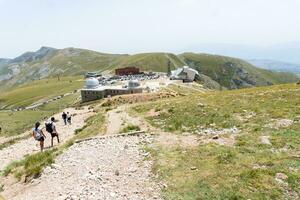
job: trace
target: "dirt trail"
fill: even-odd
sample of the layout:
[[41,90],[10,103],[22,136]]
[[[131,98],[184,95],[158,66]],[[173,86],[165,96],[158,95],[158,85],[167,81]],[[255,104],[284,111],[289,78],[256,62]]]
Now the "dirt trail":
[[118,200],[122,199],[139,200],[145,200],[160,199],[159,194],[159,185],[152,181],[151,168],[152,162],[143,160],[148,154],[142,151],[139,144],[142,142],[151,142],[152,137],[143,135],[145,136],[111,137],[104,139],[95,139],[75,144],[64,153],[57,158],[55,164],[45,169],[40,177],[20,188],[20,183],[12,186],[5,190],[3,194],[7,199],[22,200],[37,200],[41,198],[45,200],[60,199],[109,199]]
[[30,200],[41,199],[49,200],[56,199],[108,199],[119,200],[123,199],[138,200],[148,200],[161,199],[160,194],[160,186],[153,179],[151,171],[152,161],[144,159],[150,155],[143,150],[141,144],[151,144],[154,140],[154,136],[143,134],[139,136],[117,136],[121,128],[127,124],[139,125],[144,130],[148,127],[142,119],[130,116],[126,111],[127,106],[122,106],[107,113],[108,120],[107,133],[111,135],[106,138],[89,140],[74,144],[55,160],[55,164],[45,168],[40,177],[37,178],[26,184],[20,182],[7,184],[2,195],[8,199],[21,200],[26,199]]
[[15,136],[1,137],[0,138],[0,144],[3,144],[9,142],[9,141],[17,139],[26,137],[27,136],[32,132],[29,131],[27,131],[22,134]]
[[[0,171],[11,162],[15,160],[20,160],[26,155],[34,153],[39,151],[39,143],[31,137],[30,138],[22,140],[0,151]],[[88,110],[88,107],[84,107],[84,110],[76,110],[73,108],[69,108],[64,110],[65,112],[69,112],[76,115],[72,117],[72,124],[65,126],[61,117],[61,112],[53,116],[60,121],[56,123],[59,134],[61,142],[61,144],[73,136],[75,130],[84,126],[84,120],[93,115],[92,111]],[[45,144],[45,148],[49,148],[51,144],[51,136],[44,130],[46,137]],[[57,145],[56,137],[53,145]]]
[[133,117],[131,116],[126,112],[127,106],[121,106],[117,108],[109,111],[107,114],[108,123],[107,128],[106,134],[111,135],[120,133],[121,130],[128,125],[134,125],[138,126],[142,129],[145,130],[149,130],[150,127],[141,119],[137,117]]

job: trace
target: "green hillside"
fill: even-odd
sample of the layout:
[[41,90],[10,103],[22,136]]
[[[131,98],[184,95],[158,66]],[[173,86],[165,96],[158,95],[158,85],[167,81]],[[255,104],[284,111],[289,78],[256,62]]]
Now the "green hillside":
[[58,70],[62,71],[62,75],[81,75],[88,71],[102,71],[108,69],[118,61],[118,60],[124,56],[122,55],[106,54],[88,50],[71,48],[60,50],[52,57],[48,61],[52,66]]
[[84,85],[84,81],[81,77],[76,76],[72,77],[61,77],[59,82],[56,78],[50,79],[46,79],[35,81],[29,83],[1,93],[0,96],[0,109],[9,109],[28,106],[36,102],[43,100],[47,100],[53,97],[56,97],[73,91],[79,89]]
[[131,56],[122,57],[114,66],[115,68],[120,67],[135,66],[139,68],[144,71],[165,72],[169,71],[168,70],[169,62],[170,64],[170,69],[173,70],[177,68],[181,67],[185,65],[185,63],[180,60],[176,55],[169,53],[142,53],[144,54],[129,55]]
[[[72,76],[70,77],[60,77],[59,82],[57,78],[51,78],[34,81],[18,86],[11,90],[7,90],[0,93],[0,126],[2,129],[0,136],[8,136],[17,135],[29,129],[37,121],[45,119],[67,107],[72,106],[74,103],[79,101],[80,93],[72,93],[76,90],[81,88],[84,84],[84,79],[80,76]],[[64,97],[30,110],[14,111],[8,110],[28,106],[34,103],[43,102],[52,98],[65,94],[68,93],[70,94]]]
[[300,79],[293,74],[273,72],[254,67],[254,66],[240,59],[214,55],[189,53],[177,55],[169,53],[145,53],[132,55],[116,54],[108,54],[82,49],[71,48],[61,49],[56,49],[47,47],[43,47],[35,52],[28,52],[14,59],[10,60],[8,64],[3,66],[0,71],[0,90],[4,88],[8,88],[26,83],[31,81],[58,76],[68,76],[83,75],[89,71],[97,71],[114,73],[114,69],[121,67],[134,66],[139,68],[143,71],[150,71],[165,72],[187,65],[199,71],[202,76],[199,77],[200,81],[211,88],[219,88],[224,87],[232,89],[255,86],[261,86],[284,83],[294,82]]
[[[64,76],[84,75],[87,71],[103,71],[112,67],[118,60],[118,59],[123,57],[123,55],[106,54],[88,50],[72,48],[65,48],[67,49],[56,50],[52,51],[46,55],[35,58],[21,60],[23,59],[19,57],[16,59],[20,62],[10,64],[3,67],[0,72],[0,83],[1,81],[1,75],[9,74],[12,75],[12,78],[2,80],[2,86],[8,87],[18,85],[25,83],[29,81],[36,80],[43,78],[51,77],[59,75]],[[40,55],[41,49],[46,48],[45,46],[38,51],[34,53]]]
[[[67,96],[60,99],[39,107],[33,110],[24,110],[15,112],[11,111],[0,111],[0,126],[2,129],[0,136],[14,136],[23,133],[31,128],[35,123],[35,122],[44,120],[59,112],[63,109],[71,106],[78,101],[79,93],[75,93]],[[1,150],[1,145],[0,148]]]
[[[300,168],[299,155],[300,139],[299,135],[300,131],[300,85],[290,84],[262,87],[197,94],[154,102],[141,104],[132,108],[137,115],[141,115],[152,125],[159,129],[163,129],[160,136],[155,145],[151,144],[145,147],[151,154],[154,161],[153,171],[160,182],[164,183],[163,199],[298,199],[300,192],[299,182],[300,178]],[[154,111],[159,114],[151,115]],[[287,177],[280,178],[282,174]]]
[[229,57],[213,55],[205,54],[185,53],[180,55],[179,55],[189,66],[195,68],[200,73],[210,77],[221,85],[225,87],[233,89],[238,88],[254,86],[263,86],[275,84],[286,83],[291,82],[295,82],[300,79],[292,74],[287,73],[283,73],[273,72],[255,67],[248,63],[243,60]]

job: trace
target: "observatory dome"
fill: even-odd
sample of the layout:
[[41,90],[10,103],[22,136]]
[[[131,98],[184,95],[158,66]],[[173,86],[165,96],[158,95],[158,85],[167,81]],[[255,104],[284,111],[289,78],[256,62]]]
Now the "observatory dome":
[[139,87],[140,85],[140,83],[136,80],[130,80],[128,83],[128,87],[130,88]]
[[90,88],[88,89],[93,88],[100,86],[99,85],[99,81],[95,78],[88,78],[86,81],[86,88]]

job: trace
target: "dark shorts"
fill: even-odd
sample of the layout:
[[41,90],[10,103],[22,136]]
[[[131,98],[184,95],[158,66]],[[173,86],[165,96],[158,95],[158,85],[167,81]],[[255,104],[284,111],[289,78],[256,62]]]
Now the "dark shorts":
[[41,142],[45,140],[43,136],[37,139],[36,140]]
[[58,135],[57,133],[50,133],[52,138],[55,137],[59,136]]

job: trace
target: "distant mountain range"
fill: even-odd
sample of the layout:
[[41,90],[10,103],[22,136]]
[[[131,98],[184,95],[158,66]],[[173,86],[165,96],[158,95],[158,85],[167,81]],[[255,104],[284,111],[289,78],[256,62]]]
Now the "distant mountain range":
[[132,55],[124,54],[109,54],[97,52],[89,50],[73,48],[57,49],[49,47],[42,47],[35,52],[27,52],[13,59],[1,59],[0,76],[0,85],[7,88],[25,83],[30,81],[59,75],[64,76],[82,75],[89,71],[95,71],[111,73],[118,67],[135,66],[144,71],[168,72],[168,68],[172,70],[183,66],[188,65],[199,71],[201,75],[198,81],[211,88],[218,88],[225,87],[231,89],[255,86],[259,86],[300,81],[294,74],[274,72],[258,68],[243,60],[235,58],[207,54],[185,53],[177,55],[170,53],[145,53]]
[[252,59],[251,60],[247,60],[247,61],[256,66],[259,67],[266,69],[275,71],[280,72],[288,72],[298,74],[300,75],[300,64],[295,64],[278,61],[270,60],[264,59],[266,60]]
[[212,44],[206,43],[195,45],[189,46],[181,50],[184,51],[188,50],[195,52],[203,52],[213,54],[229,56],[236,57],[249,60],[250,59],[268,60],[283,61],[281,62],[300,64],[300,41],[294,41],[296,42],[291,42],[274,45],[266,47],[259,47],[243,45],[227,44],[218,43]]
[[10,59],[8,59],[0,58],[0,69],[2,65],[3,66],[7,64],[12,60]]

